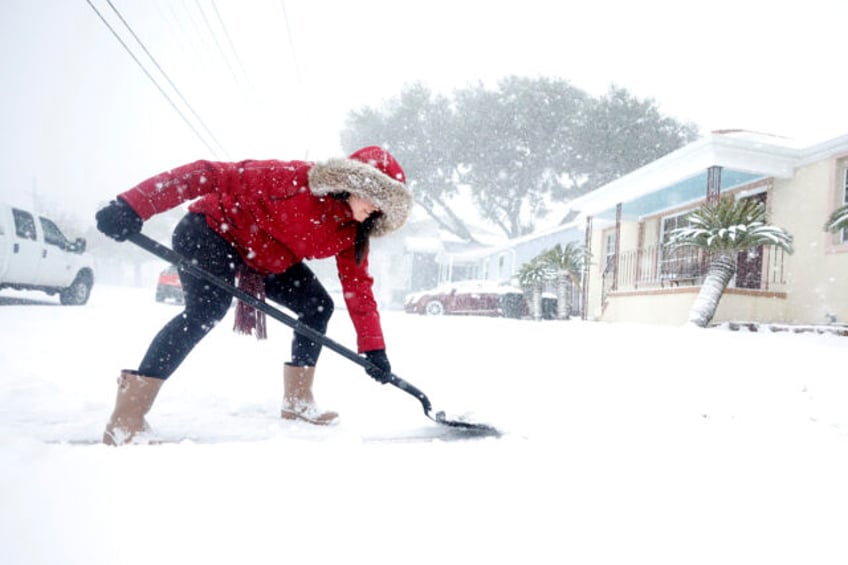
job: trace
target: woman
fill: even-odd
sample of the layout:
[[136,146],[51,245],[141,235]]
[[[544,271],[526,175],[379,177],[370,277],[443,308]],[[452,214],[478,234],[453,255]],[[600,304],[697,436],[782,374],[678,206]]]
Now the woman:
[[[335,256],[346,304],[357,333],[357,349],[378,368],[367,370],[370,376],[385,383],[391,373],[367,262],[369,236],[382,236],[403,226],[412,203],[403,170],[391,154],[377,146],[362,148],[345,159],[332,159],[323,163],[248,160],[236,163],[198,161],[156,176],[121,194],[96,214],[98,229],[119,242],[140,231],[144,220],[196,198],[172,235],[173,249],[210,273],[293,310],[301,322],[324,334],[334,307],[331,298],[303,260]],[[180,272],[186,308],[158,332],[137,369],[121,371],[115,408],[104,434],[103,442],[114,446],[126,443],[148,427],[145,418],[165,380],[176,370],[195,345],[225,316],[233,297],[187,273]],[[295,332],[291,347],[291,360],[284,365],[284,397],[280,416],[321,425],[337,422],[338,414],[317,408],[311,390],[321,345]],[[260,338],[264,327],[256,312],[240,303],[235,322],[243,331],[255,330]]]

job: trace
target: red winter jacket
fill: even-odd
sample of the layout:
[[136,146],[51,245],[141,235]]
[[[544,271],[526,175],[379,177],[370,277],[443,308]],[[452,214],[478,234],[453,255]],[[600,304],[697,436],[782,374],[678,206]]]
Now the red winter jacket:
[[205,215],[208,225],[226,240],[234,245],[246,263],[261,274],[280,273],[302,260],[335,256],[339,275],[347,307],[358,336],[359,353],[385,347],[377,306],[372,293],[373,280],[367,269],[367,257],[357,266],[354,256],[354,242],[357,224],[347,204],[328,195],[314,195],[310,189],[307,176],[314,163],[300,161],[246,160],[238,163],[198,161],[158,175],[119,195],[145,220],[190,200],[200,199],[190,205],[189,210]]

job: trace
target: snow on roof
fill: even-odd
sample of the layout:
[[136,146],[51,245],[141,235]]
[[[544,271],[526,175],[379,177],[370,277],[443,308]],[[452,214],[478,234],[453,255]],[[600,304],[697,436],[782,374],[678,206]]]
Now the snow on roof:
[[790,147],[800,149],[805,145],[802,142],[783,136],[767,133],[741,129],[721,129],[710,132],[711,135],[719,135],[725,137],[757,144],[764,144]]
[[571,202],[572,208],[581,212],[582,216],[595,214],[609,209],[620,203],[631,201],[699,173],[713,166],[779,178],[791,177],[795,168],[806,161],[842,145],[848,147],[848,135],[806,148],[800,147],[798,142],[787,138],[762,133],[743,130],[716,130],[694,142],[679,149],[593,191]]

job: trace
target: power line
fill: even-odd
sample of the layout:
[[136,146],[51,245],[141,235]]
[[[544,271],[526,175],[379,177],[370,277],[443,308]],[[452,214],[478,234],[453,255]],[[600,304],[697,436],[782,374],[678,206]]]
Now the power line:
[[[169,33],[180,42],[181,46],[184,46],[185,50],[197,51],[193,42],[175,11],[173,2],[166,0],[164,2],[170,14],[169,19],[160,6],[160,2],[153,2],[159,11],[159,15],[162,20],[166,22],[169,27]],[[170,27],[173,23],[174,28]]]
[[[249,110],[252,106],[245,92],[243,83],[239,79],[237,75],[219,42],[216,33],[212,28],[199,1],[195,1],[193,9],[189,2],[178,2],[183,8],[184,15],[190,23],[191,31],[189,35],[197,40],[201,54],[208,63],[207,68],[214,72],[214,67],[220,66],[212,52],[217,49],[218,54],[227,67],[233,80],[234,89],[233,93],[239,94],[242,99],[242,106]],[[199,23],[196,14],[199,10],[205,27]],[[210,47],[209,40],[210,36],[215,45]]]
[[216,5],[215,0],[210,0],[210,2],[223,31],[225,37],[236,60],[251,90],[255,92],[254,88],[242,61],[238,54],[238,52],[225,24]]
[[[310,101],[307,96],[305,87],[300,68],[299,60],[292,33],[289,24],[289,20],[284,0],[280,0],[280,5],[282,12],[284,24],[289,45],[292,55],[295,69],[295,73],[304,109],[308,121],[312,113],[310,105]],[[309,149],[307,145],[304,158],[309,159]]]
[[[132,58],[144,73],[151,81],[172,107],[189,127],[195,135],[207,148],[212,154],[218,157],[218,154],[188,119],[150,73],[136,56],[111,25],[94,5],[90,0],[86,0],[87,3],[106,26],[117,40]],[[106,0],[116,13],[118,13],[112,5],[110,0]],[[133,35],[138,42],[138,39],[133,32]],[[191,109],[191,107],[186,101],[186,105]],[[122,22],[127,25],[125,21],[121,18]],[[215,139],[211,134],[210,132],[210,136]]]
[[106,0],[107,3],[150,59],[162,75],[206,132],[226,156],[227,152],[206,124],[183,95],[180,90],[171,79],[152,54],[141,40],[118,10],[116,9],[111,0]]
[[[170,0],[163,0],[167,7],[171,18],[162,18],[170,24],[173,23],[177,28],[175,36],[185,47],[186,55],[191,51],[190,59],[196,72],[211,73],[215,74],[215,68],[217,64],[210,56],[211,51],[208,47],[202,33],[190,11],[190,5],[186,2],[174,2]],[[182,8],[182,12],[178,14],[174,6],[176,4]]]
[[301,73],[299,60],[292,33],[289,24],[289,20],[286,9],[284,0],[280,0],[280,5],[282,10],[284,23],[288,40],[294,63],[295,68],[295,72],[300,90],[303,97],[306,98],[304,84]]
[[[173,36],[178,39],[185,52],[195,66],[195,72],[204,74],[207,78],[211,74],[217,78],[218,74],[217,69],[219,65],[217,58],[211,55],[212,51],[209,47],[206,35],[198,24],[190,6],[187,2],[173,2],[169,0],[163,0],[167,6],[170,17],[166,16],[159,8],[159,15],[171,31]],[[182,16],[178,15],[174,8],[174,4],[179,4],[183,9]],[[236,81],[234,84],[237,90],[243,95],[245,94],[238,88],[242,85]],[[247,108],[251,107],[245,96],[244,104]],[[188,20],[189,25],[183,26],[183,20]]]
[[205,13],[199,0],[195,0],[195,2],[205,25],[212,39],[227,67],[230,71],[236,84],[240,84],[239,80],[216,36]]

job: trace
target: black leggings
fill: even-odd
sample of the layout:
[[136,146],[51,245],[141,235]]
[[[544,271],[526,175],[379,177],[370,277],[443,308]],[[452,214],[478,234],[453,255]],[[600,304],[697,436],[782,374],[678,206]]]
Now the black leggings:
[[[185,310],[165,325],[153,340],[138,369],[140,375],[165,379],[175,371],[194,347],[226,314],[232,302],[232,295],[190,274],[179,271],[185,299]],[[301,322],[324,334],[334,309],[332,300],[313,272],[304,263],[297,263],[283,273],[270,275],[264,279],[266,298],[278,303],[293,311]],[[232,284],[237,271],[244,266],[244,262],[234,247],[208,226],[203,215],[189,213],[179,223],[173,232],[172,245],[176,251],[210,273]],[[291,364],[299,366],[314,366],[320,354],[321,345],[295,332],[291,348]]]

